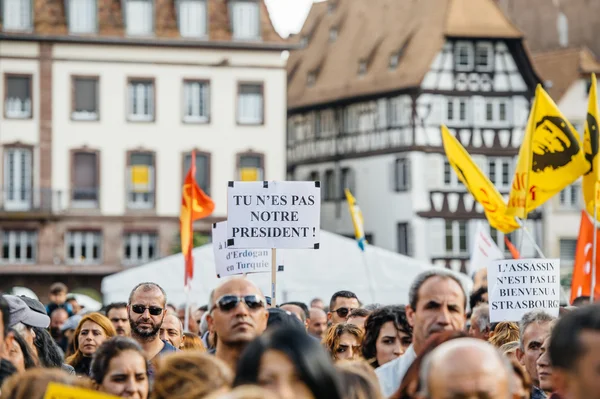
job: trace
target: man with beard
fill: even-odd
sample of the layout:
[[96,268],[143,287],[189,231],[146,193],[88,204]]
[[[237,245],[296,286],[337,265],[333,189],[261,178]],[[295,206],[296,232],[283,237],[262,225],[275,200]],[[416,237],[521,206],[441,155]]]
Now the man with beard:
[[237,278],[225,282],[215,289],[210,302],[214,304],[209,311],[207,318],[210,330],[216,333],[217,340],[215,356],[228,364],[231,369],[235,370],[239,359],[242,352],[249,343],[265,331],[269,315],[266,309],[266,301],[258,288],[249,280],[242,278]]
[[131,331],[129,321],[127,309],[127,303],[124,302],[110,303],[106,308],[106,315],[109,319],[113,325],[118,335],[127,337],[131,335]]
[[131,292],[127,308],[131,332],[131,337],[137,341],[145,351],[147,359],[151,360],[158,356],[168,353],[178,351],[175,347],[159,338],[159,332],[164,318],[167,312],[166,305],[166,293],[158,284],[147,282],[137,285]]
[[55,308],[50,316],[50,334],[57,344],[62,340],[63,337],[62,332],[62,328],[65,323],[69,317],[68,312],[63,308]]
[[459,331],[464,330],[466,322],[466,315],[467,297],[463,286],[458,278],[448,271],[441,269],[432,269],[419,274],[411,285],[409,292],[409,303],[406,307],[406,314],[408,322],[413,328],[413,343],[402,356],[376,369],[377,374],[383,394],[387,397],[391,396],[399,387],[406,372],[415,359],[423,350],[427,339],[434,334],[441,331]]

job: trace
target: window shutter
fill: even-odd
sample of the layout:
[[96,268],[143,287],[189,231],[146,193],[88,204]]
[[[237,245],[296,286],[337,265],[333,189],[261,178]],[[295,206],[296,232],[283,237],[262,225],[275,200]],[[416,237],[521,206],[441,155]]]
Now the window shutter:
[[411,173],[411,160],[408,156],[405,158],[405,190],[408,191],[411,189],[412,178]]

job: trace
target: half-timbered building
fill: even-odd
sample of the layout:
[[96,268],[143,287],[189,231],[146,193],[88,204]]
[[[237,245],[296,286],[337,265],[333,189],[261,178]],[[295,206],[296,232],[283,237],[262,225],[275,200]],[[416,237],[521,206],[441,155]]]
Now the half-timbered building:
[[[288,61],[288,119],[287,152],[288,178],[298,180],[320,180],[322,184],[322,227],[351,237],[353,230],[343,192],[348,187],[358,200],[364,215],[367,240],[375,245],[458,270],[465,268],[478,222],[484,220],[483,210],[466,191],[445,159],[439,126],[445,123],[472,155],[474,159],[503,194],[508,194],[515,164],[535,87],[540,81],[531,64],[521,33],[505,16],[493,0],[430,0],[408,1],[386,0],[330,0],[314,4],[302,29],[296,38],[301,48],[292,52]],[[541,212],[529,216],[528,226],[533,236],[541,239]],[[504,248],[504,239],[501,233],[492,230],[491,235]],[[532,247],[524,245],[523,255],[533,255]],[[510,237],[520,245],[521,234]]]

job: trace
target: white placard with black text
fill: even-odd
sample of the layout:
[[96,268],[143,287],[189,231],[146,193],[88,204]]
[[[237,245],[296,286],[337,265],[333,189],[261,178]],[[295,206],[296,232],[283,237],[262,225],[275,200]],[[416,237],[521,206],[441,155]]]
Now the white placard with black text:
[[238,275],[246,273],[253,273],[270,272],[272,259],[271,256],[271,249],[235,249],[227,248],[227,221],[213,224],[212,233],[212,242],[215,259],[216,271],[217,276],[221,278],[227,276]]
[[270,181],[268,182],[229,182],[228,193],[228,218],[227,237],[228,248],[245,248],[258,249],[263,248],[318,249],[320,241],[320,182],[282,182]]
[[525,313],[534,310],[543,310],[553,316],[558,317],[560,304],[560,259],[519,259],[517,260],[500,260],[490,262],[488,268],[488,292],[491,323],[505,321],[518,322]]

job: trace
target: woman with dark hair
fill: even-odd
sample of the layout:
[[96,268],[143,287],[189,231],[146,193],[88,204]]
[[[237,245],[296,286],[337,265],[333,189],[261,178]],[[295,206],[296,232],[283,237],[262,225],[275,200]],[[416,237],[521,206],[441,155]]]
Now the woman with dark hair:
[[7,349],[7,360],[9,360],[16,369],[18,373],[22,372],[28,369],[36,367],[36,363],[34,355],[33,355],[29,346],[22,336],[14,329],[9,329],[9,337],[11,334],[13,338],[12,343]]
[[34,350],[36,351],[39,364],[39,366],[46,368],[61,368],[69,374],[75,374],[75,371],[73,367],[67,364],[63,363],[63,355],[60,348],[55,342],[48,331],[42,328],[34,327],[33,329],[35,334],[34,343]]
[[277,393],[281,399],[342,399],[341,382],[331,360],[320,344],[305,332],[295,328],[279,328],[262,335],[250,344],[243,353],[238,363],[234,386],[257,384]]
[[385,306],[374,311],[370,314],[365,323],[365,335],[362,344],[362,356],[369,362],[374,369],[395,359],[403,354],[412,343],[412,328],[409,324],[406,315],[404,307],[400,306]]
[[149,390],[148,366],[143,349],[137,342],[130,338],[117,336],[102,343],[95,353],[93,359],[91,366],[91,377],[95,387],[98,391],[121,397],[129,397],[137,399],[147,399]]

